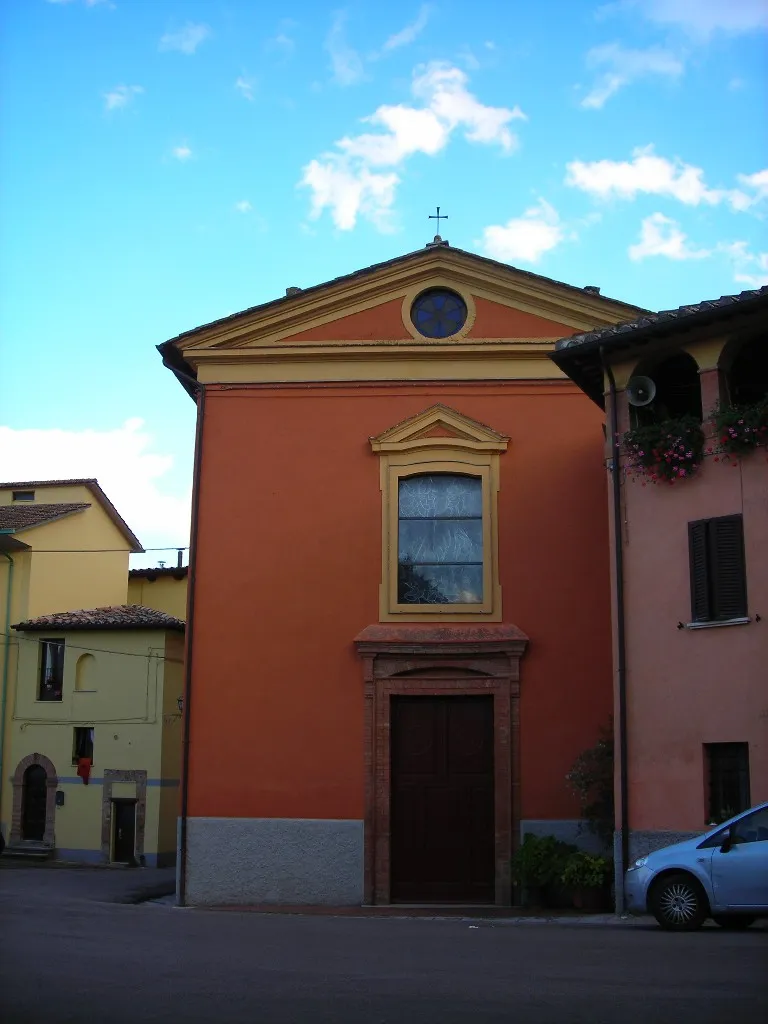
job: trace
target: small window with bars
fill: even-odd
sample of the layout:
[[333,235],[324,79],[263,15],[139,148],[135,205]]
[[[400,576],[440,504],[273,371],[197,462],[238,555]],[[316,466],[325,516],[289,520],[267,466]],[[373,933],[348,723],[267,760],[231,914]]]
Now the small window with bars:
[[689,547],[691,590],[692,622],[716,622],[747,617],[747,595],[743,527],[743,519],[740,514],[689,522]]
[[707,773],[708,823],[718,824],[748,809],[750,805],[749,744],[745,742],[704,744],[706,775]]

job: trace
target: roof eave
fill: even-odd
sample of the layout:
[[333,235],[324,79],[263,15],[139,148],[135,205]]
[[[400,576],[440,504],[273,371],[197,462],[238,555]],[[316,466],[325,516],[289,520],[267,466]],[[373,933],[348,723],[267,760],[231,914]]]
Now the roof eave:
[[[603,362],[606,355],[612,363],[618,353],[629,353],[635,349],[644,349],[652,342],[704,328],[712,324],[755,312],[765,305],[768,298],[765,294],[760,293],[742,301],[723,306],[710,306],[684,316],[652,323],[636,329],[589,340],[579,344],[568,343],[570,339],[566,338],[557,343],[558,347],[549,353],[549,358],[600,407],[604,409],[603,376]],[[600,384],[596,384],[598,371]]]

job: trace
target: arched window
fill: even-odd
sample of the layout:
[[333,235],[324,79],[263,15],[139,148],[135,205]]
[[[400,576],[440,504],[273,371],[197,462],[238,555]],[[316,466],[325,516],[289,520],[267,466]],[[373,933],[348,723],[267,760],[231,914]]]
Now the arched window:
[[763,337],[758,337],[731,347],[727,346],[721,366],[725,373],[727,397],[733,406],[747,406],[756,404],[768,398],[768,341]]
[[453,604],[478,604],[483,602],[483,507],[482,481],[479,476],[448,474],[403,476],[399,481],[398,498],[398,603],[420,605]]
[[91,691],[96,689],[95,671],[96,663],[93,654],[85,653],[78,658],[76,665],[75,691]]
[[636,370],[634,376],[649,376],[657,387],[653,401],[648,406],[632,407],[633,425],[637,426],[690,416],[701,422],[702,416],[702,401],[698,365],[693,357],[686,352],[677,352],[656,363],[641,367]]

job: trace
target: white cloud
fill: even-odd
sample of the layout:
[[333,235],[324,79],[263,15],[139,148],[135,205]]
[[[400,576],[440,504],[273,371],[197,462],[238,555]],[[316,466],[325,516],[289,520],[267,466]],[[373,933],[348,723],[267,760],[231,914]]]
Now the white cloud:
[[754,254],[749,251],[748,243],[741,241],[722,245],[719,248],[728,256],[732,264],[735,282],[755,289],[768,285],[768,252],[762,252]]
[[763,0],[639,0],[639,9],[648,19],[659,24],[675,26],[695,37],[706,38],[717,32],[736,35],[768,28],[768,4]]
[[509,219],[505,225],[490,225],[483,230],[482,244],[483,250],[492,258],[505,262],[517,262],[538,263],[543,255],[553,249],[564,240],[565,233],[556,210],[543,199],[539,199],[538,203],[524,212],[521,217]]
[[109,430],[23,429],[0,427],[0,480],[96,478],[121,515],[145,546],[176,545],[188,545],[190,514],[190,485],[174,493],[165,479],[173,467],[173,457],[153,451],[155,440],[147,431],[141,419],[131,418],[117,428]]
[[236,80],[235,87],[246,100],[253,101],[254,97],[254,92],[256,85],[256,80],[241,74]]
[[143,93],[143,87],[135,85],[129,86],[123,85],[119,85],[103,94],[105,105],[105,109],[109,111],[123,108],[129,104],[136,95]]
[[210,28],[207,24],[187,22],[178,32],[169,32],[162,36],[159,45],[160,51],[178,51],[188,55],[194,54],[201,43],[212,34]]
[[684,66],[681,60],[669,51],[656,47],[643,50],[626,49],[616,42],[593,48],[587,53],[586,62],[591,67],[601,71],[587,96],[581,102],[582,107],[590,109],[600,109],[611,96],[624,86],[638,79],[653,75],[657,75],[675,78],[683,74]]
[[678,158],[671,160],[655,155],[652,145],[634,149],[631,161],[602,160],[589,163],[575,160],[567,165],[566,183],[601,199],[616,198],[633,199],[639,194],[648,194],[671,197],[687,205],[698,205],[702,203],[716,205],[726,199],[732,199],[733,193],[727,190],[709,188],[704,181],[702,169],[686,164]]
[[242,200],[235,203],[235,208],[238,212],[245,213],[250,212],[253,208],[251,203],[247,200]]
[[396,187],[400,179],[395,173],[381,174],[371,173],[365,166],[352,169],[341,157],[330,155],[320,161],[312,160],[305,169],[301,183],[312,190],[310,218],[317,219],[326,207],[330,209],[334,223],[340,230],[349,230],[354,227],[358,215],[366,216],[382,230],[386,230]]
[[186,161],[192,157],[192,150],[185,144],[173,147],[172,154],[174,158],[182,162]]
[[363,61],[359,54],[347,43],[344,30],[346,19],[346,12],[340,11],[335,13],[331,28],[326,39],[325,45],[330,56],[334,80],[340,85],[347,86],[354,84],[364,77]]
[[768,198],[768,168],[749,175],[742,174],[738,174],[737,179],[742,188],[750,191],[754,194],[750,198],[749,206],[762,200]]
[[640,241],[628,249],[629,258],[636,261],[653,256],[662,256],[675,260],[701,259],[712,255],[712,250],[698,249],[688,243],[687,236],[680,228],[678,223],[660,213],[654,213],[642,221]]
[[432,9],[430,4],[424,4],[420,8],[416,18],[413,22],[407,25],[402,29],[388,38],[383,45],[383,50],[388,51],[408,45],[414,41],[427,25]]
[[433,63],[416,70],[411,89],[418,105],[383,105],[362,122],[380,130],[343,138],[336,143],[336,149],[313,160],[306,166],[300,184],[313,190],[311,217],[316,218],[328,207],[337,227],[346,231],[354,227],[360,213],[384,229],[387,225],[399,176],[392,171],[381,173],[376,168],[397,168],[409,157],[417,153],[433,156],[445,147],[454,131],[461,130],[469,142],[499,145],[504,151],[513,151],[518,141],[509,126],[512,121],[526,118],[521,109],[484,106],[467,89],[467,75],[459,69],[443,63]]

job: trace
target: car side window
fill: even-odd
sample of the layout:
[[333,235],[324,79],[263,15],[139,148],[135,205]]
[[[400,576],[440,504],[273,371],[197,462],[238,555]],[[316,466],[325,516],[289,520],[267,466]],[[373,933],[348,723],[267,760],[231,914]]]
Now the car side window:
[[731,826],[731,838],[733,844],[740,844],[756,842],[768,842],[768,808],[764,808],[751,814],[745,816]]
[[722,829],[716,833],[700,844],[697,849],[718,848],[723,844],[724,836],[728,829]]

